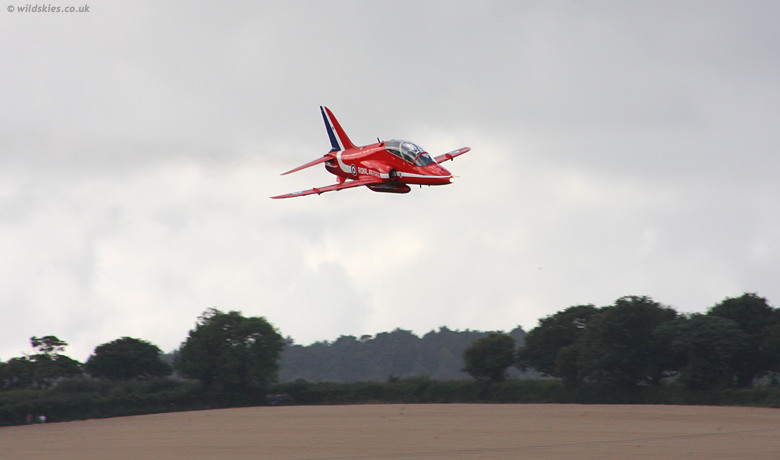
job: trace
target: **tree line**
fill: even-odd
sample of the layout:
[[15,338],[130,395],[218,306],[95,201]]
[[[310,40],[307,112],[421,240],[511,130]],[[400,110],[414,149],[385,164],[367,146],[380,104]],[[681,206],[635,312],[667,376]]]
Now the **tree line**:
[[[31,344],[36,352],[0,364],[0,390],[45,389],[64,379],[84,376],[111,381],[145,380],[170,376],[175,370],[178,376],[199,381],[206,387],[229,391],[260,390],[275,382],[300,380],[344,382],[375,381],[424,375],[441,381],[468,378],[467,370],[463,365],[463,353],[474,341],[489,334],[481,331],[454,331],[444,327],[420,337],[407,330],[400,329],[371,336],[342,336],[332,342],[317,342],[308,346],[295,345],[291,338],[283,339],[278,331],[265,319],[256,317],[247,318],[235,311],[226,313],[210,308],[198,318],[197,324],[181,347],[169,356],[163,355],[158,347],[142,339],[125,337],[97,346],[84,365],[63,354],[67,343],[55,336],[31,337]],[[508,334],[522,344],[524,331],[519,327]]]
[[[389,378],[406,378],[424,375],[437,380],[454,380],[468,378],[469,374],[464,369],[463,353],[476,340],[486,336],[488,332],[469,330],[459,331],[441,327],[420,337],[410,331],[398,328],[393,331],[358,337],[352,336],[342,336],[332,342],[322,341],[306,346],[294,344],[290,339],[281,356],[280,367],[280,382],[297,380],[341,382],[383,381]],[[522,344],[525,333],[520,326],[506,334],[518,344]]]
[[728,298],[710,308],[703,314],[682,314],[647,297],[630,296],[618,299],[613,305],[599,308],[592,305],[573,306],[540,320],[539,325],[527,333],[524,346],[517,350],[516,365],[521,368],[533,368],[548,376],[559,378],[572,388],[592,384],[619,390],[630,390],[647,385],[656,386],[671,380],[691,390],[707,390],[732,387],[747,388],[762,378],[775,386],[780,368],[780,310],[769,305],[766,299],[750,292],[736,298]]
[[[719,302],[702,314],[682,314],[647,297],[625,296],[608,306],[574,305],[542,319],[528,334],[519,327],[507,334],[501,332],[453,331],[443,327],[420,337],[402,329],[370,336],[343,336],[334,341],[301,346],[284,337],[263,317],[245,317],[238,311],[205,310],[171,360],[166,360],[159,348],[145,340],[125,337],[98,346],[84,365],[64,355],[67,343],[55,336],[31,337],[33,352],[0,364],[0,424],[19,423],[36,410],[55,415],[55,420],[270,403],[267,394],[274,394],[274,400],[311,404],[363,402],[630,402],[780,405],[780,392],[774,391],[780,370],[780,311],[754,293]],[[515,379],[524,370],[544,379]],[[743,391],[761,381],[760,391]]]
[[0,363],[0,390],[45,389],[65,379],[85,376],[111,381],[143,380],[170,376],[174,370],[182,377],[199,381],[206,387],[227,391],[243,391],[252,388],[261,390],[277,380],[279,358],[285,343],[282,336],[264,317],[247,318],[236,311],[224,312],[212,308],[203,313],[183,344],[175,353],[172,366],[164,360],[160,348],[142,339],[125,337],[97,346],[84,365],[62,354],[68,343],[55,336],[31,337],[31,345],[36,353],[11,359],[6,363]]

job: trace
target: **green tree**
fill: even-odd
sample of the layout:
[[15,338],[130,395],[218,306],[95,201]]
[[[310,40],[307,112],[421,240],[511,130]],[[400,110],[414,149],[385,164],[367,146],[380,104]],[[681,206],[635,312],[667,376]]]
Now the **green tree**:
[[590,320],[600,310],[592,305],[582,305],[570,307],[553,315],[541,319],[538,326],[530,331],[525,336],[525,345],[517,350],[517,366],[522,369],[532,368],[546,375],[562,378],[569,383],[576,383],[578,373],[576,365],[579,348],[575,344],[582,334]]
[[681,374],[679,381],[690,389],[709,389],[732,386],[736,379],[735,359],[749,347],[748,337],[734,321],[716,316],[695,314],[688,318],[680,318],[662,325],[656,331],[656,335],[662,339],[668,340],[670,352]]
[[476,379],[481,379],[486,378],[494,382],[499,382],[504,380],[506,376],[506,370],[514,363],[515,346],[515,342],[513,338],[508,335],[500,333],[491,333],[484,337],[476,340],[469,347],[464,350],[463,355],[465,366],[463,370]]
[[57,355],[50,357],[45,355],[34,359],[34,384],[39,387],[43,388],[48,387],[61,378],[65,378],[74,377],[82,375],[82,364],[65,355]]
[[[763,339],[762,346],[766,353],[773,357],[780,357],[780,323],[769,325],[763,329]],[[779,360],[773,359],[768,367],[776,374],[772,377],[776,380],[780,371],[780,364]]]
[[77,376],[82,374],[81,363],[61,354],[68,344],[55,336],[46,336],[41,338],[33,336],[30,340],[31,346],[38,352],[31,355],[11,359],[2,369],[2,386],[6,388],[19,388],[34,387],[45,388],[50,386],[59,379]]
[[[442,326],[438,331],[430,331],[421,338],[409,331],[402,329],[359,337],[343,336],[331,342],[319,342],[306,346],[288,343],[282,354],[280,362],[280,380],[285,381],[297,380],[357,382],[362,381],[384,381],[390,376],[401,378],[424,375],[440,380],[463,379],[463,351],[477,339],[488,334],[477,331],[454,331]],[[518,341],[522,341],[523,331],[519,327],[508,334]]]
[[453,331],[446,327],[440,327],[438,331],[430,331],[422,337],[421,346],[421,365],[424,373],[434,379],[443,380],[461,380],[465,375],[463,371],[463,353],[476,339],[484,337],[486,333],[468,330],[464,331]]
[[19,389],[32,387],[34,380],[34,363],[28,359],[16,357],[11,359],[6,363],[0,365],[0,388],[7,390]]
[[582,385],[582,374],[578,365],[580,351],[581,347],[578,341],[570,345],[560,348],[555,355],[555,360],[556,376],[562,379],[565,385],[572,387],[576,387]]
[[375,377],[385,379],[390,376],[403,376],[418,375],[423,373],[420,363],[421,339],[410,331],[397,328],[391,332],[378,333],[372,340],[366,342],[368,355],[381,357],[382,371],[383,375]]
[[629,296],[618,299],[613,306],[605,307],[589,321],[579,342],[580,349],[577,360],[580,375],[590,381],[617,388],[632,389],[642,383],[659,383],[665,372],[670,366],[670,357],[665,347],[666,343],[655,336],[654,330],[662,324],[677,318],[677,313],[672,309],[661,305],[648,297]]
[[777,352],[777,347],[772,347],[775,326],[780,324],[780,311],[768,305],[767,300],[753,293],[747,293],[737,298],[728,298],[711,308],[706,314],[732,320],[746,334],[749,346],[745,349],[739,352],[735,359],[738,383],[740,387],[750,386],[755,378],[761,374],[777,369],[780,362],[780,356]]
[[213,308],[206,311],[200,316],[195,329],[191,330],[187,339],[182,345],[175,361],[175,367],[186,377],[197,379],[207,386],[217,385],[229,391],[240,391],[252,388],[262,389],[276,380],[279,358],[284,345],[284,339],[266,319],[261,317],[246,318],[236,311],[225,313]]
[[111,380],[127,380],[166,376],[172,373],[171,367],[161,360],[161,349],[147,341],[128,337],[121,338],[98,346],[85,364],[85,369],[87,373],[96,378],[103,378]]
[[45,336],[40,338],[33,335],[30,340],[32,347],[38,351],[38,355],[43,355],[51,357],[55,356],[63,352],[68,343],[55,336]]

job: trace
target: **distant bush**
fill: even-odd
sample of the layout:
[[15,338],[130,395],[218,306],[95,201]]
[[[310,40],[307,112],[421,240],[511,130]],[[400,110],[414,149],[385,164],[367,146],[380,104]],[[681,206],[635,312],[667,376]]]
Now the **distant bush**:
[[592,404],[674,404],[697,405],[728,405],[780,407],[780,387],[762,387],[713,391],[694,391],[677,384],[641,387],[631,391],[620,391],[595,385],[584,385],[575,389],[558,380],[526,379],[513,379],[498,383],[474,380],[437,381],[423,376],[406,379],[394,378],[386,382],[369,382],[349,383],[294,381],[275,385],[270,389],[273,393],[284,395],[283,404],[322,405],[380,403],[567,403]]
[[45,414],[50,422],[75,420],[191,410],[260,405],[264,403],[264,394],[252,394],[219,393],[205,390],[202,385],[196,382],[175,380],[164,378],[141,381],[112,382],[81,378],[60,381],[54,388],[47,390],[17,390],[0,392],[0,425],[12,425],[25,423],[29,414],[33,416]]
[[269,394],[257,391],[234,392],[216,391],[197,382],[164,378],[141,381],[113,382],[82,378],[61,381],[51,389],[33,389],[0,391],[0,425],[24,424],[28,415],[35,416],[43,414],[52,422],[156,413],[274,404],[321,405],[371,404],[380,403],[405,404],[430,403],[561,403],[606,404],[612,403],[757,406],[780,408],[780,388],[773,386],[746,388],[733,388],[713,391],[693,390],[677,383],[639,387],[634,391],[621,392],[595,385],[567,386],[560,380],[512,379],[497,383],[472,379],[443,381],[422,376],[409,378],[391,378],[384,382],[357,382],[349,383],[296,381],[276,384],[270,387]]

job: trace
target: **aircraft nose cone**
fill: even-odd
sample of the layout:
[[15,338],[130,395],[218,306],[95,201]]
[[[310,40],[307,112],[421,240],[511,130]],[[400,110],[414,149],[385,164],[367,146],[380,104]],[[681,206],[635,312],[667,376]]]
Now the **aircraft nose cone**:
[[437,164],[435,165],[431,165],[431,169],[432,169],[431,173],[438,176],[449,176],[451,177],[452,175],[448,170],[441,166]]
[[435,166],[435,170],[434,174],[441,177],[445,184],[446,183],[451,183],[454,181],[454,177],[452,175],[448,170],[443,167],[439,165],[433,165]]

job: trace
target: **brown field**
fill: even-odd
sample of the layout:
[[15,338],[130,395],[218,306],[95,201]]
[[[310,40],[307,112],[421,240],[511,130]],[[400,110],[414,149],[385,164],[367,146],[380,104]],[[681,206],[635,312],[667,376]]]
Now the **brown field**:
[[176,413],[0,428],[0,459],[138,459],[216,459],[220,458],[329,459],[418,458],[422,459],[571,458],[674,458],[730,458],[761,459],[780,458],[780,410],[737,407],[643,406],[620,405],[451,405],[387,405],[264,407]]

